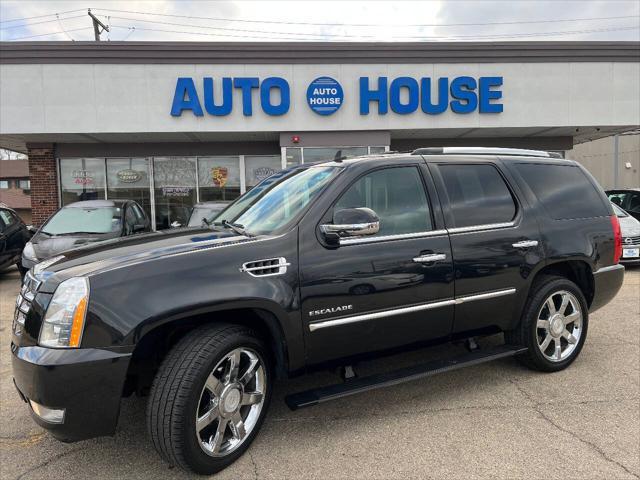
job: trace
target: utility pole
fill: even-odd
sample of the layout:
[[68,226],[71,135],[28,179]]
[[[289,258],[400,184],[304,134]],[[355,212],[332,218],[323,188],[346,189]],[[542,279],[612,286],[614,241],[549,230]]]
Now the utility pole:
[[[91,18],[93,23],[94,31],[95,41],[100,41],[100,33],[104,32],[105,31],[109,32],[109,27],[105,25],[93,14],[92,15],[91,9],[88,9],[88,14]],[[100,30],[100,27],[102,27],[102,30]]]

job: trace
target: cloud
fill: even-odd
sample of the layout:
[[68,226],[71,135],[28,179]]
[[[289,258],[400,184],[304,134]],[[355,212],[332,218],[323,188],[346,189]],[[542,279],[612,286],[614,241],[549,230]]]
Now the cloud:
[[[0,4],[0,39],[9,40],[43,34],[27,40],[93,40],[92,24],[84,7],[91,7],[103,22],[112,26],[111,32],[102,34],[103,40],[207,41],[308,40],[381,41],[438,40],[472,40],[476,37],[488,40],[640,40],[640,30],[606,31],[589,31],[639,25],[640,4],[637,0],[619,1],[479,1],[296,1],[234,1],[225,2],[162,0],[151,1],[129,0],[105,0],[88,3],[64,0],[34,1],[3,0]],[[523,20],[544,20],[600,17],[629,16],[621,19],[523,24],[495,24]],[[80,10],[62,15],[59,23],[54,16],[13,22],[7,20],[71,11]],[[488,25],[433,26],[458,23],[493,23]],[[226,20],[212,20],[183,17],[213,17]],[[539,33],[545,36],[519,36],[527,33]],[[585,31],[578,34],[562,34],[568,31]],[[182,17],[151,15],[147,13],[184,16]],[[259,20],[255,22],[239,22],[230,20]],[[517,35],[510,38],[501,35]]]

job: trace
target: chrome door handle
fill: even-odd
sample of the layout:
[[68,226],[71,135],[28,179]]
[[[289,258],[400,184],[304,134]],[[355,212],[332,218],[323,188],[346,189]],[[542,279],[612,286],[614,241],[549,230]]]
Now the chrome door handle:
[[538,246],[538,241],[534,240],[524,240],[526,241],[521,241],[513,244],[511,245],[515,248],[529,248]]
[[438,253],[440,254],[429,254],[416,257],[413,258],[413,262],[420,263],[426,263],[438,261],[447,259],[446,258],[446,254]]

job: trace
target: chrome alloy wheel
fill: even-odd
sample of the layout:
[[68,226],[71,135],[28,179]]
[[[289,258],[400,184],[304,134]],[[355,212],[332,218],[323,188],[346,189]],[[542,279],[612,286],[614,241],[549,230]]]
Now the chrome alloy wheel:
[[200,446],[204,452],[213,457],[224,457],[242,445],[255,426],[262,410],[266,393],[266,373],[260,357],[254,350],[246,348],[237,348],[226,355],[215,367],[207,378],[199,400],[195,418],[196,432]]
[[537,316],[536,333],[538,347],[546,359],[553,362],[559,362],[568,358],[578,345],[583,329],[583,318],[581,306],[576,296],[564,289],[553,293],[548,297],[539,311]]

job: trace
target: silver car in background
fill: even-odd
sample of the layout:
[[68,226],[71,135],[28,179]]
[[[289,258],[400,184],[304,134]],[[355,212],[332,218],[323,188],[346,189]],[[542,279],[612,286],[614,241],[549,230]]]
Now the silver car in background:
[[624,210],[614,203],[612,203],[613,209],[619,220],[622,234],[622,245],[623,249],[620,263],[627,264],[640,264],[640,222]]

